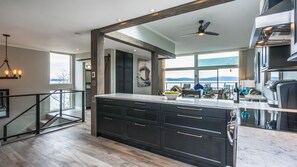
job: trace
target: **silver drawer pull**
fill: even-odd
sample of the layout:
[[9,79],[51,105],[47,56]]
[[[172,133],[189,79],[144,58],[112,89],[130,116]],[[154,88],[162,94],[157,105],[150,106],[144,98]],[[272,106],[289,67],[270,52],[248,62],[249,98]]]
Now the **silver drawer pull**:
[[104,107],[107,107],[112,108],[113,106],[108,105],[104,105]]
[[204,118],[202,117],[197,117],[185,115],[177,114],[178,117],[182,117],[186,118],[197,119],[202,120]]
[[112,118],[106,117],[102,117],[106,120],[114,120]]
[[112,102],[113,100],[108,99],[104,99],[104,101],[108,102]]
[[202,138],[204,136],[200,135],[196,135],[182,132],[178,131],[177,132],[177,133],[182,135],[194,137],[198,138]]
[[146,105],[146,103],[135,102],[136,105]]
[[145,112],[147,110],[135,109],[133,110],[136,111]]
[[147,126],[142,124],[136,123],[133,124],[136,126],[146,127]]
[[202,111],[204,109],[200,108],[193,108],[181,107],[177,107],[178,109],[191,110]]

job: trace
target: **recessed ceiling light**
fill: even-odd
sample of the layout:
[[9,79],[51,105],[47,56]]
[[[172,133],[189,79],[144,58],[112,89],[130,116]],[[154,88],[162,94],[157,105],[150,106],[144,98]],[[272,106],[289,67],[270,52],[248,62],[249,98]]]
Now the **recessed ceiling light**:
[[117,22],[122,22],[122,19],[118,18],[120,19],[117,19]]
[[132,51],[137,52],[137,50],[135,49]]
[[77,51],[81,50],[77,48],[76,51]]
[[156,11],[155,9],[150,9],[151,14],[152,13]]

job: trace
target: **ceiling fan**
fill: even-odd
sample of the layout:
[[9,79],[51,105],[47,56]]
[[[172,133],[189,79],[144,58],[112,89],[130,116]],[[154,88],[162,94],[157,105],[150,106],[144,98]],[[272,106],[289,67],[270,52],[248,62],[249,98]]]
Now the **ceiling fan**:
[[191,35],[198,34],[200,36],[207,35],[211,35],[218,36],[219,34],[220,33],[213,32],[205,31],[211,23],[210,22],[206,22],[203,26],[204,20],[200,20],[199,23],[200,25],[198,29],[198,32],[193,33],[180,36],[183,37]]

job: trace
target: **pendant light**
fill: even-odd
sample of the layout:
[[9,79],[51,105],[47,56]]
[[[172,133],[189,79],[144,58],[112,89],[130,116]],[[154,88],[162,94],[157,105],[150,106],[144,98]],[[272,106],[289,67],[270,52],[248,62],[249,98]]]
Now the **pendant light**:
[[[22,74],[22,71],[20,70],[14,69],[12,70],[9,64],[7,54],[7,38],[11,36],[7,34],[3,34],[3,35],[6,39],[5,52],[5,57],[4,61],[1,65],[0,68],[0,72],[2,67],[3,67],[4,71],[4,76],[1,76],[1,73],[0,75],[0,79],[20,79]],[[5,68],[6,66],[6,70]]]

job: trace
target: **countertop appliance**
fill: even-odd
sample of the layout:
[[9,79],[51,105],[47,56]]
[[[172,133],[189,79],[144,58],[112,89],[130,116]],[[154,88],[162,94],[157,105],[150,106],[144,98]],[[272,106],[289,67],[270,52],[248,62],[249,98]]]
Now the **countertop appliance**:
[[[274,107],[279,107],[279,99],[278,97],[287,96],[289,92],[284,91],[285,88],[283,86],[281,90],[280,88],[278,92],[277,90],[277,86],[280,84],[288,83],[293,82],[297,82],[296,80],[280,80],[274,81],[270,80],[265,83],[266,88],[271,91],[272,95],[272,98],[268,98],[267,101],[269,106]],[[281,99],[283,99],[282,97]],[[281,106],[280,108],[282,108]],[[279,96],[278,95],[279,93]],[[284,102],[283,103],[284,105]]]

